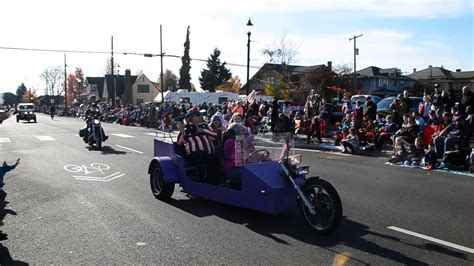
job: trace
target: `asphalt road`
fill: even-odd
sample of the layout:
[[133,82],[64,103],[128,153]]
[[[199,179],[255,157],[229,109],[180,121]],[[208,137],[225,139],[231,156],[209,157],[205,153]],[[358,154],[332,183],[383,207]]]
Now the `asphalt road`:
[[[89,150],[77,135],[77,130],[84,125],[80,120],[60,117],[53,121],[45,115],[38,115],[38,123],[16,123],[13,118],[0,125],[0,151],[2,159],[12,162],[18,157],[22,160],[21,166],[5,176],[6,202],[0,204],[5,221],[0,238],[0,262],[6,264],[14,262],[40,264],[158,264],[311,265],[331,265],[336,262],[350,265],[369,264],[381,265],[398,264],[473,265],[474,259],[474,194],[473,177],[386,166],[383,159],[341,155],[304,150],[300,151],[306,164],[311,165],[311,175],[318,175],[332,183],[340,194],[344,210],[344,219],[339,229],[331,236],[319,236],[310,231],[298,214],[273,216],[189,197],[176,190],[170,203],[161,202],[155,199],[150,190],[147,168],[153,153],[153,130],[109,124],[103,124],[110,138],[102,151]],[[104,172],[86,173],[78,166],[94,164]],[[108,177],[102,181],[92,180],[89,176]]]

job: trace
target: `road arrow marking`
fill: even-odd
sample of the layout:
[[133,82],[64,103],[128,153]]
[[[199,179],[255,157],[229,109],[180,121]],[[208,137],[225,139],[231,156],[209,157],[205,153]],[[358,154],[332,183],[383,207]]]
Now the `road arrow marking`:
[[10,143],[10,141],[11,143],[10,138],[6,137],[2,137],[1,139],[0,137],[0,143]]

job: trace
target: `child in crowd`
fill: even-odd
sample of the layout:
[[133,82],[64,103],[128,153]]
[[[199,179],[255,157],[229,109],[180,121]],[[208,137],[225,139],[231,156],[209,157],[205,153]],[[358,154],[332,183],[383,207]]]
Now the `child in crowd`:
[[342,142],[343,150],[344,154],[346,152],[350,152],[354,154],[358,153],[359,151],[359,141],[357,132],[356,128],[352,127],[349,131],[349,135],[340,142]]
[[0,192],[3,188],[4,184],[3,180],[6,173],[14,169],[19,165],[20,161],[20,159],[17,159],[16,164],[12,165],[8,165],[6,161],[4,161],[2,167],[0,167]]
[[422,161],[425,156],[425,152],[423,147],[422,144],[421,138],[415,138],[415,143],[411,146],[410,150],[410,154],[408,155],[408,159],[409,160],[405,161],[405,165],[410,166],[418,167],[421,166]]
[[425,165],[426,169],[431,170],[436,168],[440,165],[439,164],[437,160],[437,155],[435,151],[434,146],[433,144],[429,144],[428,147],[428,151],[425,155],[424,162],[425,160]]
[[408,153],[403,143],[402,138],[403,137],[397,137],[395,138],[393,154],[391,158],[389,160],[390,163],[394,164],[398,164],[402,163],[406,161],[408,157]]

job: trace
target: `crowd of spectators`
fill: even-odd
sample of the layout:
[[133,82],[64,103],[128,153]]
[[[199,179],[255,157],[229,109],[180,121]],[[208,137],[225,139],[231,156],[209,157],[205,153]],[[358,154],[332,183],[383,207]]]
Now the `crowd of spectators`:
[[[312,91],[305,102],[297,106],[292,106],[289,102],[273,100],[268,102],[258,99],[231,101],[220,104],[202,104],[198,105],[173,103],[146,103],[135,106],[119,106],[114,108],[107,104],[98,104],[103,121],[130,126],[141,126],[166,131],[178,130],[177,123],[183,120],[190,107],[199,110],[205,122],[212,123],[211,118],[216,114],[223,118],[222,124],[228,124],[234,114],[240,114],[243,124],[251,130],[253,134],[262,133],[292,133],[305,139],[307,143],[322,143],[323,139],[330,139],[343,148],[343,152],[362,154],[384,149],[388,144],[393,146],[393,153],[390,163],[437,168],[465,169],[468,165],[468,158],[471,151],[469,141],[473,131],[474,96],[468,86],[464,86],[460,95],[456,95],[453,90],[446,91],[436,84],[431,95],[426,94],[418,107],[413,112],[413,103],[407,90],[398,95],[390,105],[390,113],[384,117],[377,114],[377,106],[369,96],[365,102],[351,102],[349,95],[344,95],[339,104],[339,121],[336,116],[334,105]],[[80,116],[87,106],[79,106],[69,113]]]

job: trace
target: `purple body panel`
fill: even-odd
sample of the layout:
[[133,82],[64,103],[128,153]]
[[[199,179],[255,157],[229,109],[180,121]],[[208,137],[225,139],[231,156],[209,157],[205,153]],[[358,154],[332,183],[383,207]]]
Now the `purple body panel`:
[[175,154],[173,143],[164,142],[155,138],[154,143],[155,155],[154,159],[161,163],[166,182],[171,181],[170,183],[179,183],[184,192],[194,196],[244,208],[252,209],[273,214],[279,214],[293,212],[297,207],[297,193],[291,186],[282,172],[280,165],[275,161],[270,161],[243,166],[241,171],[242,175],[241,190],[232,189],[220,186],[194,181],[184,176],[184,161],[182,157]]

